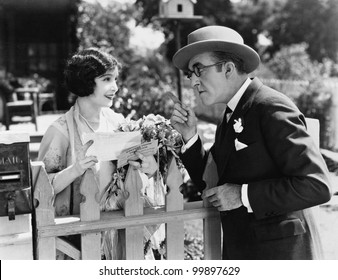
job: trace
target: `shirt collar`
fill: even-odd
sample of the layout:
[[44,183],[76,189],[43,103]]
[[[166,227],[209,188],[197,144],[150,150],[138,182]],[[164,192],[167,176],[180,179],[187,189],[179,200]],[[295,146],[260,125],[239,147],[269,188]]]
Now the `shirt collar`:
[[228,107],[234,112],[236,108],[239,101],[247,88],[251,82],[251,80],[252,79],[248,78],[246,80],[237,92],[231,99],[227,104]]

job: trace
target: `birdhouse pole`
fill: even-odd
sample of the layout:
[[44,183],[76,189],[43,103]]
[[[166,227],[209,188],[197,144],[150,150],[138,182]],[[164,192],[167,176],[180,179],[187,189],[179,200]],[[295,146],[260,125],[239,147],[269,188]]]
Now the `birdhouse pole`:
[[[175,23],[175,32],[176,46],[176,50],[179,50],[181,47],[181,33],[180,31],[181,25],[179,20],[176,20]],[[179,69],[177,68],[176,67],[177,83],[177,94],[180,101],[182,101],[182,91],[181,74]]]
[[[173,1],[169,0],[159,0],[159,17],[156,19],[163,20],[169,20],[174,21],[175,31],[175,40],[176,50],[179,50],[181,47],[181,22],[201,20],[203,19],[203,16],[194,16],[193,11],[193,7],[197,0],[177,0]],[[181,75],[180,70],[176,68],[177,82],[177,95],[180,101],[182,101],[182,94]]]

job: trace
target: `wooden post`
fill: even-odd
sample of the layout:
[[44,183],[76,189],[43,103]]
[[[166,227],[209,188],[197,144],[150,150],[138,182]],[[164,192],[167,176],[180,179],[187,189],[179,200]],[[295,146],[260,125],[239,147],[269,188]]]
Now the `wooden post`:
[[[180,31],[181,27],[180,20],[175,20],[175,36],[176,50],[179,50],[181,47],[181,40]],[[177,82],[177,90],[178,98],[181,102],[182,100],[182,93],[181,76],[180,69],[176,68]]]
[[[180,192],[179,189],[183,182],[182,176],[177,166],[175,158],[173,157],[170,162],[168,171],[168,175],[166,179],[166,183],[168,188],[168,192],[166,196],[166,212],[174,211],[178,211],[183,210],[183,196]],[[166,246],[167,258],[168,260],[179,259],[184,260],[184,221],[174,221],[166,223]]]
[[[125,190],[130,194],[125,202],[124,213],[126,217],[130,216],[143,215],[143,202],[140,191],[142,187],[142,182],[137,170],[130,166],[125,180]],[[129,227],[125,229],[125,236],[126,260],[140,260],[144,259],[144,251],[143,236],[144,232],[143,230],[143,226],[137,226],[133,227]]]
[[[98,185],[95,179],[93,171],[90,169],[85,172],[85,173],[81,182],[80,191],[83,197],[83,199],[80,205],[80,217],[81,221],[94,221],[100,219],[100,213],[99,202],[95,200],[99,189]],[[101,232],[96,232],[94,233],[87,233],[81,235],[81,258],[84,260],[101,260]]]
[[338,151],[338,79],[331,79],[326,82],[326,85],[331,89],[332,93],[332,100],[331,115],[332,133],[332,137],[329,142],[329,144],[332,144],[333,148],[333,150]]
[[[204,259],[221,259],[221,228],[219,216],[214,218],[204,219],[203,223],[204,239]],[[217,186],[218,178],[219,180],[216,164],[211,153],[209,154],[205,170],[203,175],[203,179],[206,183],[206,189],[212,188]],[[204,207],[214,207],[205,198],[203,202]]]
[[320,124],[318,119],[308,118],[306,118],[307,128],[307,130],[310,135],[318,148],[320,148]]
[[54,218],[54,208],[52,204],[53,194],[53,189],[50,183],[46,172],[44,166],[43,162],[31,162],[32,178],[33,195],[34,199],[35,211],[35,223],[33,227],[36,228],[36,232],[34,234],[34,239],[33,244],[35,248],[34,250],[37,259],[46,260],[55,260],[56,256],[56,252],[55,237],[45,237],[43,238],[39,237],[39,227],[49,225],[55,225]]

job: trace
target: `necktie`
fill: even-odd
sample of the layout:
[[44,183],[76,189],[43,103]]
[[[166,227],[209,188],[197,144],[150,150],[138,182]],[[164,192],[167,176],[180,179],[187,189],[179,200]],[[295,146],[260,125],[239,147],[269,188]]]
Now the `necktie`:
[[232,113],[232,110],[227,106],[225,111],[224,114],[222,123],[220,125],[220,139],[223,139],[224,136],[228,126],[228,123]]
[[227,106],[225,112],[225,116],[227,124],[228,123],[232,113],[232,110]]

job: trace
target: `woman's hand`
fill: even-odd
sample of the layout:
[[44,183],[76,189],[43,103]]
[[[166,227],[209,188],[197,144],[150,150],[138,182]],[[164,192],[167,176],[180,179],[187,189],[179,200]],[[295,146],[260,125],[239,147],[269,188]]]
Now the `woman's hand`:
[[74,165],[74,169],[76,174],[79,176],[80,176],[88,169],[94,166],[98,161],[96,157],[94,156],[88,156],[81,160],[76,161]]
[[135,153],[135,155],[141,160],[139,161],[135,161],[129,160],[128,163],[136,169],[138,169],[142,172],[144,173],[150,178],[154,175],[157,170],[158,166],[158,165],[153,155],[148,156],[144,156],[144,155],[138,152]]
[[[98,161],[96,157],[94,156],[89,156],[81,159],[79,159],[73,164],[62,170],[55,175],[52,181],[52,186],[53,184],[55,194],[59,193],[60,192],[72,183],[73,183],[75,179],[82,175],[88,168],[90,168],[95,165]],[[88,148],[92,145],[93,141],[90,141],[84,145],[85,152],[86,152]]]
[[[87,156],[85,157],[77,160],[73,165],[74,171],[77,177],[82,175],[86,170],[94,166],[98,161],[96,157],[94,156]],[[93,141],[88,141],[84,146],[84,153],[85,155],[88,149],[93,143]]]

